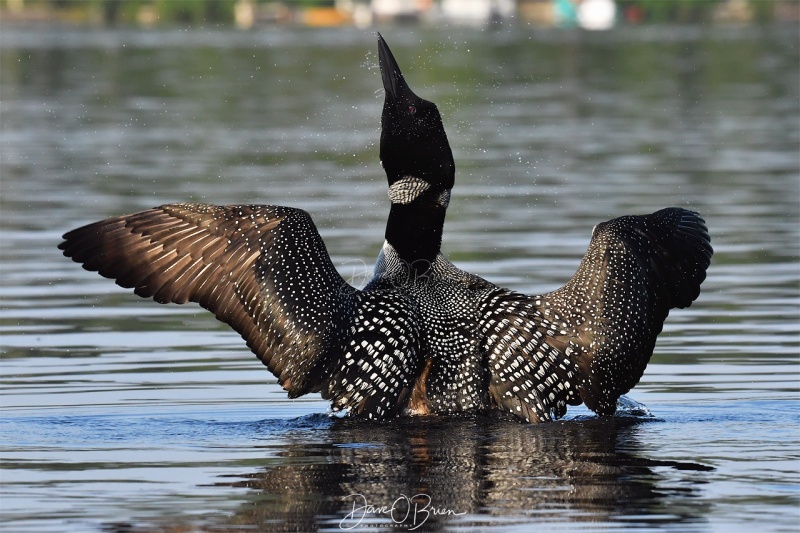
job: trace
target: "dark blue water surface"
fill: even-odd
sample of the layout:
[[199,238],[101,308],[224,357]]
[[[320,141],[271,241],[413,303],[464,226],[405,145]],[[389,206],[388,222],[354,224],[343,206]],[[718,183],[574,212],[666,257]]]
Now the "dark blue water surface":
[[573,274],[596,222],[676,204],[701,211],[709,224],[716,253],[699,301],[669,318],[647,371],[618,418],[603,421],[576,407],[564,421],[531,427],[497,416],[413,419],[374,424],[332,417],[318,395],[290,401],[237,335],[194,306],[162,306],[138,298],[63,258],[56,248],[63,231],[90,221],[174,201],[283,204],[310,211],[341,273],[355,284],[364,284],[381,243],[388,202],[378,156],[379,119],[383,96],[373,32],[356,30],[172,31],[2,27],[0,34],[0,123],[2,127],[0,222],[0,324],[2,355],[0,436],[2,529],[9,531],[363,530],[534,531],[574,530],[795,531],[800,520],[800,117],[798,31],[795,27],[656,27],[592,34],[507,27],[492,30],[389,28],[383,30],[415,91],[439,104],[459,168],[444,238],[445,252],[461,267],[515,290],[538,294],[560,286]]

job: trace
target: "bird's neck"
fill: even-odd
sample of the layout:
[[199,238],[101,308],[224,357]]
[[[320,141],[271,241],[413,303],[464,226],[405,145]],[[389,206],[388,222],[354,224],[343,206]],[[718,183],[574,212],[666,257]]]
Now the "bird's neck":
[[385,236],[387,241],[396,251],[400,259],[409,265],[414,274],[421,275],[427,272],[440,251],[441,246],[443,227],[447,207],[431,202],[418,201],[405,204],[396,203],[392,204],[386,228]]

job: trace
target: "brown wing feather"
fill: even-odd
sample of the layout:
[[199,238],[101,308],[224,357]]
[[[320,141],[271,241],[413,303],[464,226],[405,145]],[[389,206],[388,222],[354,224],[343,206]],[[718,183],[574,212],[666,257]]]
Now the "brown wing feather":
[[[336,272],[319,235],[308,214],[300,210],[277,206],[215,206],[200,204],[169,204],[142,212],[103,220],[66,233],[59,249],[88,270],[95,271],[142,296],[164,303],[196,302],[241,334],[251,349],[275,375],[293,397],[321,388],[320,375],[326,357],[335,344],[333,323],[353,291]],[[296,298],[299,291],[308,298]]]

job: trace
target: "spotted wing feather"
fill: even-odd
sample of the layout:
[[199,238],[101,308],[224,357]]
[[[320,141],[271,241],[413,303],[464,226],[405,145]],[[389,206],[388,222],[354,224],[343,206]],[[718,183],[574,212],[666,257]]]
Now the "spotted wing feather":
[[135,214],[107,219],[66,233],[60,247],[66,256],[144,297],[151,297],[161,303],[197,302],[242,335],[248,346],[274,374],[292,397],[321,388],[323,379],[322,370],[340,342],[334,327],[340,314],[345,313],[354,291],[339,275],[330,260],[324,244],[308,214],[300,210],[277,206],[216,206],[200,204],[169,204]]
[[371,290],[355,294],[354,312],[347,333],[342,356],[335,359],[328,373],[329,377],[321,391],[323,397],[331,400],[334,410],[349,410],[354,414],[373,419],[382,419],[400,414],[407,402],[421,365],[419,319],[413,302],[395,290]]
[[689,306],[698,296],[713,252],[705,223],[696,213],[678,208],[668,208],[649,215],[621,217],[599,225],[594,229],[589,248],[573,278],[562,288],[542,296],[532,298],[500,289],[492,295],[486,308],[484,326],[492,382],[489,393],[497,404],[527,420],[540,421],[562,416],[568,404],[584,403],[598,414],[609,416],[615,412],[617,398],[631,389],[641,378],[670,309]]

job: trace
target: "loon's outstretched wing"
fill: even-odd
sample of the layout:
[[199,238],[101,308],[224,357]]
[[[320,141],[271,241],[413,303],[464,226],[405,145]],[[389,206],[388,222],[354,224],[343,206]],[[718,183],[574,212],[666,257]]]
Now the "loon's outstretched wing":
[[688,307],[698,296],[713,252],[705,223],[696,213],[679,208],[667,208],[650,215],[621,217],[596,226],[587,252],[573,278],[563,288],[539,297],[531,297],[500,289],[491,294],[483,306],[485,345],[491,377],[490,394],[495,404],[529,421],[541,421],[564,415],[567,404],[576,405],[582,402],[600,415],[609,416],[615,412],[617,398],[631,389],[641,378],[670,309]]
[[270,370],[292,398],[321,388],[328,356],[338,351],[341,341],[337,336],[336,323],[347,322],[348,303],[356,291],[336,272],[320,236],[309,215],[304,211],[287,207],[260,205],[218,206],[199,204],[169,204],[135,214],[106,219],[66,233],[59,249],[86,269],[115,280],[120,286],[134,289],[139,296],[151,297],[160,303],[196,302],[241,334],[248,346]]

